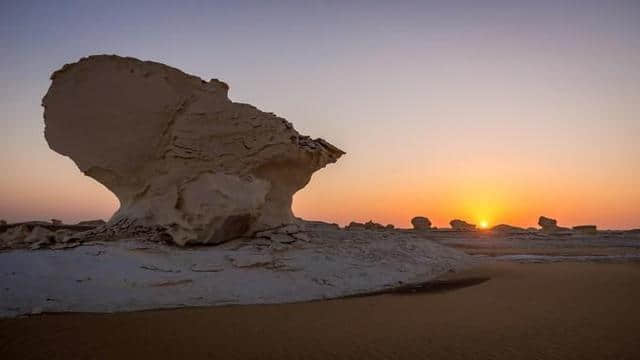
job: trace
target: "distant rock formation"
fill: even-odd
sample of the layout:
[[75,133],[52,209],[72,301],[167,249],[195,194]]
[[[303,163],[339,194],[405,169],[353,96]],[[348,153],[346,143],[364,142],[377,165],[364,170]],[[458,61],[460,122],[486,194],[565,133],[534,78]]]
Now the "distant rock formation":
[[557,222],[555,219],[544,217],[546,216],[540,216],[538,221],[538,225],[540,226],[542,231],[545,232],[549,233],[563,231],[567,231],[570,229],[563,227],[561,227],[557,226]]
[[584,234],[593,235],[597,234],[597,226],[595,225],[578,225],[580,226],[575,226],[574,225],[573,230],[581,234]]
[[117,196],[121,206],[107,224],[113,236],[147,233],[157,233],[177,244],[216,244],[241,236],[292,223],[294,219],[291,209],[292,195],[308,183],[313,173],[340,158],[344,152],[323,140],[300,135],[290,122],[271,113],[263,112],[250,105],[232,102],[228,97],[228,85],[216,79],[207,81],[159,63],[115,56],[100,55],[84,58],[53,73],[51,86],[43,99],[46,139],[52,149],[71,158],[84,173],[100,182]]
[[344,228],[347,230],[379,230],[394,229],[394,226],[390,224],[386,226],[383,225],[372,221],[372,220],[369,221],[365,223],[352,222]]
[[491,228],[491,231],[505,233],[518,233],[526,231],[524,228],[513,226],[506,224],[500,224]]
[[85,226],[101,226],[106,225],[106,222],[105,221],[101,219],[96,219],[98,220],[93,220],[81,221],[76,224],[76,225]]
[[460,231],[472,231],[476,229],[476,225],[468,223],[462,220],[457,219],[453,219],[455,220],[450,221],[450,225],[453,230]]
[[413,225],[413,229],[416,230],[430,230],[432,224],[430,220],[426,217],[420,216],[418,216],[411,219],[411,224]]

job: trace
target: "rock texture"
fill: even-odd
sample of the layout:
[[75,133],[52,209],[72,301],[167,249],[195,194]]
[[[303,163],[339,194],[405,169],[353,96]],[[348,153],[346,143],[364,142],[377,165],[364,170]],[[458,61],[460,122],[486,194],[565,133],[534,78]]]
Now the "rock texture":
[[472,231],[476,229],[476,225],[468,223],[462,220],[457,219],[453,219],[455,220],[450,221],[450,225],[453,230],[460,231]]
[[414,230],[427,230],[431,229],[431,222],[428,218],[420,216],[418,216],[411,219],[411,223],[413,226]]
[[395,230],[383,231],[375,230],[345,231],[332,224],[299,221],[295,224],[257,233],[258,238],[241,238],[213,247],[202,247],[186,250],[163,244],[129,239],[118,241],[89,243],[64,251],[40,251],[18,250],[0,252],[0,282],[2,286],[0,300],[0,318],[40,312],[107,312],[195,306],[278,303],[315,300],[386,291],[427,282],[443,274],[477,264],[478,260],[459,251],[419,237],[414,233]]
[[120,208],[109,221],[108,226],[116,236],[134,235],[150,229],[166,235],[176,244],[216,244],[237,237],[293,222],[291,207],[292,195],[307,184],[314,172],[337,160],[344,152],[323,140],[300,135],[289,122],[271,113],[265,113],[250,105],[231,102],[227,94],[229,86],[215,78],[207,82],[162,64],[123,57],[101,55],[84,58],[53,73],[51,86],[43,100],[46,138],[52,149],[71,158],[84,173],[100,182],[119,198]]

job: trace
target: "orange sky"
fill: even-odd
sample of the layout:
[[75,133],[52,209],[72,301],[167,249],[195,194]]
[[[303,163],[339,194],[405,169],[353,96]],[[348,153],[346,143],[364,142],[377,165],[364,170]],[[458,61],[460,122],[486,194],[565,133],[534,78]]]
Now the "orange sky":
[[388,2],[310,3],[240,6],[235,2],[157,6],[127,5],[123,8],[60,2],[36,6],[17,2],[0,4],[0,13],[6,16],[0,36],[0,169],[0,217],[10,221],[57,218],[70,221],[109,217],[118,207],[117,199],[99,184],[79,172],[72,161],[49,150],[43,136],[41,99],[50,84],[49,75],[62,65],[89,54],[112,53],[162,62],[206,79],[219,78],[231,84],[230,97],[285,117],[303,134],[326,139],[348,153],[342,159],[315,174],[310,184],[294,197],[294,212],[301,217],[341,223],[372,220],[406,227],[414,215],[428,216],[436,226],[446,226],[453,218],[533,227],[541,214],[558,219],[560,225],[596,224],[603,228],[640,228],[640,4],[636,2],[482,2]]

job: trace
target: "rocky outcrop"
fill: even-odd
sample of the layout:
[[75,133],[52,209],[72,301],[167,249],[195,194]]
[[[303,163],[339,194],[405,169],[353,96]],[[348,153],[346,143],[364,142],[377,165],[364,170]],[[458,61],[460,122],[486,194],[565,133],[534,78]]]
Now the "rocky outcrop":
[[78,227],[71,225],[65,225],[60,223],[34,222],[21,223],[8,225],[0,231],[0,249],[12,249],[29,248],[33,250],[43,248],[63,249],[79,245],[80,238],[77,234],[87,227]]
[[595,225],[581,225],[577,226],[574,226],[572,229],[576,232],[582,234],[589,235],[593,235],[597,234],[597,226]]
[[543,216],[539,216],[538,224],[543,232],[550,233],[564,231],[570,230],[567,228],[563,227],[559,227],[557,224],[557,220]]
[[418,216],[411,219],[411,223],[413,227],[414,230],[430,230],[432,225],[430,220],[426,217]]
[[365,223],[352,222],[344,228],[346,229],[344,230],[384,230],[388,229],[389,230],[394,229],[393,225],[389,224],[385,226],[379,223],[374,222],[371,220]]
[[0,251],[0,318],[33,313],[33,309],[43,312],[109,312],[192,306],[280,303],[317,300],[383,292],[414,285],[419,286],[444,274],[460,271],[481,261],[457,250],[420,237],[416,233],[405,231],[345,231],[332,224],[300,222],[257,233],[257,237],[236,239],[218,246],[198,247],[188,251],[156,242],[144,242],[134,239],[93,243],[53,254],[49,251]]
[[472,231],[476,229],[476,225],[468,223],[462,220],[457,219],[453,219],[455,220],[450,221],[450,225],[453,230],[460,231]]
[[76,225],[83,226],[94,226],[94,227],[106,225],[106,223],[105,221],[101,219],[96,219],[98,220],[91,220],[81,221],[76,224]]
[[495,232],[504,233],[519,233],[527,231],[524,228],[513,226],[506,224],[500,224],[491,228],[491,231]]
[[114,236],[139,235],[147,231],[160,234],[177,244],[217,244],[233,238],[292,223],[291,203],[293,194],[307,184],[314,172],[337,160],[344,152],[323,140],[300,135],[288,121],[271,113],[263,112],[250,105],[232,102],[228,97],[228,85],[216,79],[206,81],[162,64],[130,58],[102,55],[84,58],[76,63],[66,65],[51,76],[52,84],[43,100],[46,139],[53,150],[70,157],[83,172],[103,184],[119,198],[120,208],[107,223]]

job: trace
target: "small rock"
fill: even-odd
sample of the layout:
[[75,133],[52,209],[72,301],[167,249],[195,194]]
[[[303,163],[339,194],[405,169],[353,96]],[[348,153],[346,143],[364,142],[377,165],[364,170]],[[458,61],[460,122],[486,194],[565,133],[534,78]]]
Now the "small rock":
[[63,222],[61,220],[55,219],[51,219],[51,221],[52,225],[56,226],[63,225]]

